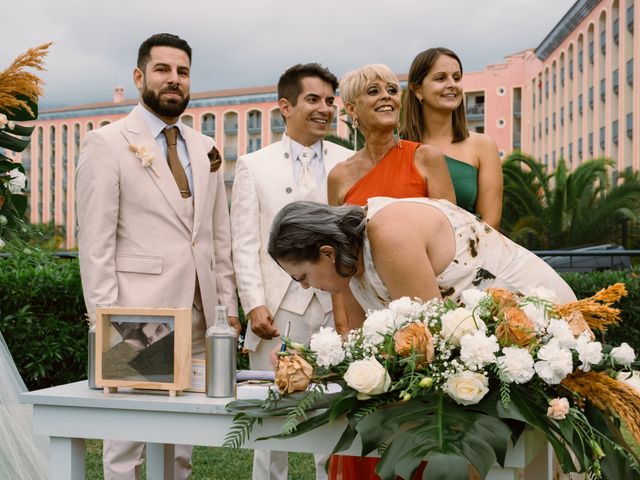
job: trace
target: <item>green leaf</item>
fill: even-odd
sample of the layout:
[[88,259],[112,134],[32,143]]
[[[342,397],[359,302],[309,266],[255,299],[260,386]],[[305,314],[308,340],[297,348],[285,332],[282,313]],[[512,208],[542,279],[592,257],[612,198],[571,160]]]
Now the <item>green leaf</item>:
[[8,149],[15,152],[21,152],[28,146],[30,142],[29,138],[26,139],[8,134],[4,131],[0,131],[0,147]]
[[348,423],[343,433],[333,449],[332,454],[336,454],[337,453],[349,449],[355,439],[357,434],[355,430]]
[[359,402],[356,395],[356,392],[350,390],[346,390],[343,398],[341,398],[332,405],[331,409],[330,420],[332,421],[344,414],[354,409],[354,408]]
[[23,136],[24,137],[28,137],[31,135],[35,128],[35,126],[23,126],[19,124],[15,124],[14,128],[11,130],[9,130],[9,132],[15,135]]
[[468,464],[465,458],[459,455],[452,453],[446,453],[434,452],[428,456],[428,462],[423,477],[432,480],[468,480]]

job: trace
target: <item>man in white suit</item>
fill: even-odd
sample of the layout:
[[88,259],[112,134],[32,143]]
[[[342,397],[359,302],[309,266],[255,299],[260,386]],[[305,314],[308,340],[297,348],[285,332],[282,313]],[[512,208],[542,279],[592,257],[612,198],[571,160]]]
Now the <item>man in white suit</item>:
[[[270,353],[279,344],[277,338],[284,330],[286,323],[291,322],[289,336],[294,342],[308,342],[311,335],[322,326],[333,325],[331,298],[328,293],[312,289],[304,290],[279,267],[266,252],[271,223],[278,211],[288,203],[299,200],[327,201],[326,177],[335,164],[351,156],[353,152],[335,144],[323,140],[331,124],[335,112],[334,101],[337,79],[331,72],[316,63],[290,67],[281,77],[278,84],[279,107],[286,124],[286,132],[281,140],[250,154],[239,157],[236,167],[231,206],[232,251],[240,300],[249,320],[245,343],[248,350],[252,369],[271,370]],[[256,450],[254,454],[253,480],[278,480],[287,478],[287,453]],[[326,478],[323,464],[327,457],[316,458],[317,478]]]
[[[80,157],[77,173],[78,242],[83,291],[88,312],[92,318],[97,304],[143,307],[192,307],[193,356],[204,357],[204,329],[214,322],[215,305],[228,305],[232,323],[239,328],[231,250],[229,215],[223,178],[219,169],[219,157],[211,139],[184,125],[179,118],[189,102],[191,50],[186,41],[172,34],[156,34],[141,44],[133,77],[140,94],[140,102],[127,117],[87,134]],[[104,441],[104,479],[139,479],[145,444],[134,442]],[[191,447],[176,445],[175,456],[165,460],[166,478],[186,479],[191,471]]]

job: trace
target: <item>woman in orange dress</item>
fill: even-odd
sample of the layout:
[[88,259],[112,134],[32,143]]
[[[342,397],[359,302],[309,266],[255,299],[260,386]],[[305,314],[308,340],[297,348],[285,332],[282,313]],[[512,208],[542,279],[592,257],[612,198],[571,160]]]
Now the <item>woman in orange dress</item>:
[[[347,111],[355,127],[361,131],[365,140],[363,148],[347,160],[336,165],[328,175],[328,198],[331,205],[351,204],[365,206],[369,198],[379,196],[399,198],[424,197],[440,198],[455,203],[455,195],[444,156],[436,148],[416,142],[398,139],[394,133],[399,126],[401,96],[399,82],[394,73],[386,65],[374,64],[365,66],[345,74],[340,83],[340,92]],[[374,472],[378,458],[335,455],[330,459],[329,480],[375,480],[379,478]],[[333,295],[335,324],[338,331],[344,333],[362,324],[365,314],[351,295]],[[357,311],[357,315],[346,316],[346,310]],[[421,478],[420,470],[413,478]]]

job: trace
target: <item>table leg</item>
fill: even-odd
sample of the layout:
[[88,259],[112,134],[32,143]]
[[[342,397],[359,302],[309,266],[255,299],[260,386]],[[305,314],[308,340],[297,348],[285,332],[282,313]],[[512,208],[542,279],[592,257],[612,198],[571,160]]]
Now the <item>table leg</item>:
[[85,480],[85,439],[58,437],[50,437],[50,480]]
[[147,480],[164,480],[165,476],[165,467],[164,462],[166,445],[158,443],[147,443],[146,449],[147,465]]

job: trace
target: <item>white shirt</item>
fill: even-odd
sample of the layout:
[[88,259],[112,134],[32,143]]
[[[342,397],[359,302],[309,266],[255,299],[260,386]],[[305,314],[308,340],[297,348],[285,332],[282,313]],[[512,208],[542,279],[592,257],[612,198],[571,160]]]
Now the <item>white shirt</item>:
[[[311,171],[316,181],[317,185],[323,185],[326,181],[326,177],[325,168],[323,160],[322,140],[319,140],[309,147],[315,152],[315,154],[311,161],[310,166]],[[302,164],[299,157],[304,146],[292,139],[290,139],[291,158],[294,160],[293,165],[293,169],[294,183],[297,184],[302,170]]]
[[180,133],[177,137],[177,150],[178,156],[186,174],[190,191],[193,195],[194,190],[193,185],[193,176],[188,153],[184,139],[185,134],[184,131],[185,125],[179,120],[173,125],[167,125],[164,121],[148,110],[142,104],[138,104],[135,108],[139,110],[157,144],[162,150],[166,160],[167,156],[167,142],[163,130],[167,127],[177,127]]

